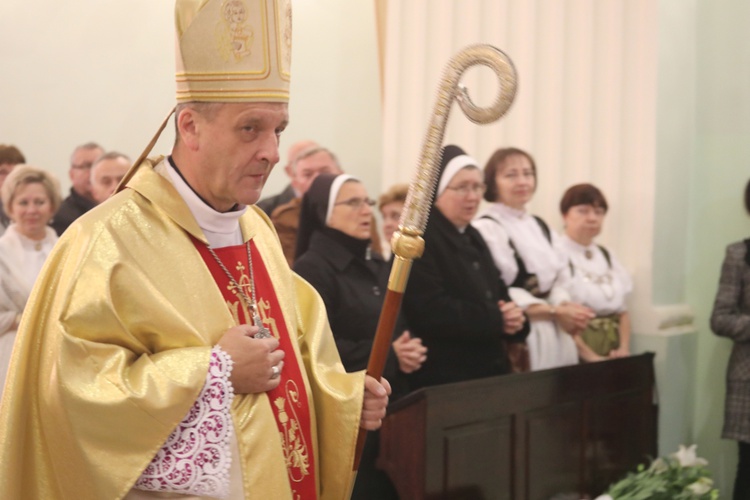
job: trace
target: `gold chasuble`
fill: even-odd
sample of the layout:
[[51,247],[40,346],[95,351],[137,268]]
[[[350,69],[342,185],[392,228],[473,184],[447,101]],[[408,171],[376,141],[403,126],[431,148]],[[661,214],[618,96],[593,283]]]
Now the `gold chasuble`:
[[[274,389],[266,393],[272,405],[289,475],[290,485],[295,499],[316,500],[313,455],[310,448],[311,439],[310,415],[306,386],[298,365],[295,351],[289,337],[272,283],[257,249],[252,240],[243,245],[214,249],[218,263],[213,257],[204,243],[193,239],[198,250],[214,278],[234,319],[236,324],[253,324],[253,315],[243,297],[257,296],[259,314],[264,325],[279,342],[279,349],[285,352],[284,364],[285,368],[280,375],[280,384]],[[223,262],[227,272],[236,274],[231,282],[219,262]],[[252,253],[252,263],[248,261],[248,252]],[[237,291],[237,285],[243,289]],[[251,265],[254,272],[249,271]]]
[[[143,161],[122,192],[77,220],[60,239],[41,272],[24,313],[0,409],[0,497],[4,500],[102,500],[123,498],[194,403],[205,382],[211,350],[226,330],[247,319],[233,314],[191,238],[206,246],[207,240],[181,197],[163,174],[162,158]],[[309,284],[290,271],[269,221],[261,211],[251,206],[240,219],[244,242],[251,241],[257,280],[266,281],[259,288],[260,312],[268,328],[281,339],[286,356],[282,377],[283,409],[272,393],[236,395],[230,409],[241,456],[231,458],[240,462],[245,499],[305,499],[289,487],[303,462],[320,499],[348,499],[352,478],[351,467],[362,405],[364,373],[346,374],[340,361],[321,299]],[[292,430],[292,419],[304,426],[301,407],[309,408],[309,432]],[[306,440],[307,462],[302,461],[301,442]],[[294,397],[288,382],[294,381]]]

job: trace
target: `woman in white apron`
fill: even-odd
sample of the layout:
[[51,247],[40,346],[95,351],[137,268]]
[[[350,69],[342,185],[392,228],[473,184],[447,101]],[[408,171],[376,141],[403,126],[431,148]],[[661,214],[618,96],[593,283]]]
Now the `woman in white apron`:
[[626,307],[626,297],[632,290],[632,280],[621,264],[609,250],[595,243],[594,238],[599,235],[608,207],[606,200],[600,190],[591,184],[577,184],[568,189],[561,200],[560,207],[565,224],[565,232],[558,241],[560,249],[566,257],[571,277],[567,282],[567,288],[572,300],[591,308],[596,314],[582,333],[574,338],[581,359],[588,362],[630,355],[630,320]]
[[524,310],[530,322],[531,330],[526,342],[528,350],[528,367],[524,361],[523,353],[511,354],[515,371],[536,370],[578,364],[578,354],[573,336],[583,331],[594,314],[590,309],[571,301],[564,283],[566,279],[566,260],[555,246],[557,237],[543,220],[529,213],[526,208],[536,190],[537,174],[533,159],[528,153],[516,148],[503,148],[494,153],[485,167],[484,173],[487,190],[483,197],[492,204],[472,224],[482,235],[491,251],[496,267],[500,270],[503,280],[509,285],[512,300]]

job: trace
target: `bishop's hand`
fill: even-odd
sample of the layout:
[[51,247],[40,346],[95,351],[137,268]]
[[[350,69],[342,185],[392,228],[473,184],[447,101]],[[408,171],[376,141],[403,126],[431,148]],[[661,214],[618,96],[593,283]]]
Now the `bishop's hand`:
[[382,420],[385,416],[388,402],[388,397],[391,393],[391,388],[389,383],[385,378],[381,378],[379,382],[374,378],[369,375],[365,375],[365,387],[362,414],[360,423],[360,427],[366,430],[370,431],[379,429],[382,424]]
[[280,381],[280,375],[284,364],[283,360],[285,353],[278,349],[279,342],[275,337],[260,339],[251,337],[258,332],[258,327],[250,325],[241,325],[228,329],[217,344],[233,359],[233,368],[230,381],[236,394],[242,394],[266,392],[277,387]]

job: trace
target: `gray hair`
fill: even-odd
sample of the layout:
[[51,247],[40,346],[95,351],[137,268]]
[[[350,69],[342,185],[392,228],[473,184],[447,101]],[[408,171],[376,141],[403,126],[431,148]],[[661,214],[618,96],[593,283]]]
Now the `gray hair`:
[[210,121],[215,117],[218,112],[226,103],[222,102],[209,102],[191,101],[177,104],[174,113],[175,139],[174,146],[178,143],[180,138],[180,134],[178,124],[178,119],[181,112],[186,109],[192,109],[204,116]]
[[291,166],[292,173],[296,172],[296,166],[299,161],[319,153],[323,152],[329,155],[337,169],[343,173],[340,164],[335,154],[328,149],[324,147],[320,146],[313,146],[306,149],[301,152],[297,156]]
[[105,153],[96,159],[93,163],[91,169],[91,179],[93,183],[95,170],[98,164],[105,160],[113,160],[122,159],[127,162],[129,167],[132,166],[132,160],[126,155],[122,153],[115,151],[110,151]]
[[94,150],[98,149],[104,151],[104,148],[97,143],[92,141],[85,143],[76,147],[71,155],[70,160],[71,166],[73,163],[73,158],[76,152],[80,150]]
[[110,151],[105,153],[96,159],[92,165],[92,169],[99,163],[105,160],[112,159],[119,159],[121,158],[125,160],[129,163],[132,163],[132,160],[126,155],[122,153],[115,151]]

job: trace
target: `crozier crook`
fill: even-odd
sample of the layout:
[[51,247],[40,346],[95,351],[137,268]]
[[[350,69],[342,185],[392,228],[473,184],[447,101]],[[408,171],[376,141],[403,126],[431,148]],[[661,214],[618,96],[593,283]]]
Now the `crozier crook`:
[[[457,53],[447,64],[439,84],[437,98],[427,131],[418,163],[416,175],[410,185],[397,231],[393,235],[391,242],[394,258],[387,289],[367,368],[367,374],[378,380],[381,378],[397,318],[413,261],[422,255],[424,248],[423,236],[439,175],[440,152],[451,107],[455,99],[468,119],[477,124],[486,124],[496,121],[506,113],[513,101],[516,91],[516,71],[510,59],[501,50],[489,45],[472,45]],[[499,79],[500,88],[492,105],[486,108],[479,107],[473,103],[466,88],[459,81],[466,69],[475,65],[483,65],[492,69]],[[356,448],[353,470],[357,471],[366,437],[366,431],[360,428]]]

